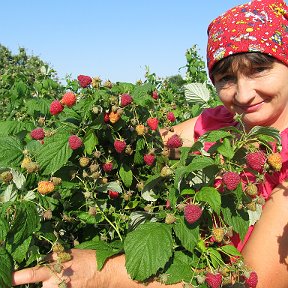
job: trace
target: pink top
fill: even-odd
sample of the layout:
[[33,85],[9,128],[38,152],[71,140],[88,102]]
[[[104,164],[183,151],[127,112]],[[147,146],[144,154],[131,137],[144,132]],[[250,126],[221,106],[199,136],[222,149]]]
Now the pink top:
[[[205,109],[202,113],[198,118],[195,124],[194,133],[194,139],[196,140],[203,134],[208,131],[214,130],[229,126],[236,126],[237,122],[234,121],[233,116],[224,106],[216,106],[218,107]],[[288,179],[288,128],[287,128],[281,132],[282,152],[281,150],[282,162],[282,168],[280,172],[275,172],[272,174],[266,174],[264,183],[259,187],[260,193],[263,197],[267,200],[271,194],[272,190],[280,183],[287,179]],[[240,251],[241,251],[249,238],[253,230],[253,226],[250,226],[246,235],[243,241],[240,241],[239,235],[234,235],[232,238],[232,242],[235,247]]]

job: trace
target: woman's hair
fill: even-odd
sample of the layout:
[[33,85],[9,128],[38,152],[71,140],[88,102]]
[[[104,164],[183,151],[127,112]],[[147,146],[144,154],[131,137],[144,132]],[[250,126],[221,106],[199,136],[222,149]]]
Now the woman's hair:
[[263,65],[272,66],[273,63],[277,61],[278,63],[278,60],[271,56],[267,54],[256,52],[250,52],[246,53],[241,53],[232,55],[224,58],[215,64],[211,71],[210,75],[213,80],[215,74],[220,74],[227,73],[227,71],[235,72],[241,70],[244,74],[245,72],[249,73],[249,72],[253,66]]

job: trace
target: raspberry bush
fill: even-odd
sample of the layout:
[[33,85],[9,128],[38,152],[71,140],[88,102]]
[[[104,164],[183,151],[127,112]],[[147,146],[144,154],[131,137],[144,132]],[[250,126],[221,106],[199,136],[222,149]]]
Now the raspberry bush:
[[[244,265],[241,255],[231,243],[231,237],[237,232],[242,240],[250,225],[255,223],[260,217],[263,201],[258,192],[263,182],[265,173],[275,173],[281,165],[279,132],[271,128],[256,127],[246,134],[241,128],[229,127],[204,134],[191,148],[183,148],[181,135],[172,136],[168,148],[163,146],[158,127],[173,131],[172,125],[183,120],[181,109],[173,103],[182,92],[166,81],[161,81],[152,74],[147,74],[144,83],[113,83],[81,74],[76,80],[71,79],[51,97],[36,96],[23,102],[19,114],[0,120],[0,182],[0,287],[11,287],[11,274],[13,270],[39,264],[45,265],[44,256],[53,251],[59,255],[59,263],[53,267],[55,273],[62,270],[61,263],[70,259],[66,248],[97,249],[97,264],[100,270],[108,258],[117,254],[126,253],[126,269],[132,278],[144,282],[152,278],[168,284],[182,282],[200,287],[223,287],[234,279],[239,283],[256,282],[257,274]],[[253,157],[245,156],[260,151],[265,154],[264,161],[253,166]],[[181,158],[176,160],[169,159],[169,149],[181,149]],[[59,288],[65,284],[59,280]],[[32,94],[34,87],[28,87]]]

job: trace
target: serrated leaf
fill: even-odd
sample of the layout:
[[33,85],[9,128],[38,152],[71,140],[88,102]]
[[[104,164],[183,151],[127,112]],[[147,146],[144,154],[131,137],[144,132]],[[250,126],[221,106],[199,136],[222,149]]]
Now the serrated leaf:
[[190,102],[194,104],[198,104],[202,105],[207,103],[209,101],[210,97],[210,92],[205,83],[190,83],[185,85],[184,86],[184,91],[185,97],[187,102]]
[[13,120],[8,120],[4,121],[0,121],[0,135],[3,136],[13,135],[17,134],[22,131],[26,130],[31,131],[34,127],[35,126],[31,123],[29,123]]
[[97,251],[97,255],[96,259],[97,263],[97,269],[100,270],[102,269],[104,265],[106,260],[110,257],[119,254],[122,250],[123,248],[121,244],[118,248],[113,247],[112,245],[102,241],[98,240],[94,240],[90,241],[84,242],[76,246],[77,249],[92,249]]
[[13,176],[13,181],[17,188],[18,189],[20,190],[24,188],[26,181],[26,180],[25,176],[21,173],[13,169],[11,169],[11,172]]
[[215,249],[213,248],[208,248],[207,251],[207,253],[210,257],[212,264],[215,269],[219,267],[221,263],[222,264],[223,264],[223,260],[220,253]]
[[2,217],[0,219],[0,242],[5,241],[5,239],[9,230],[9,225],[6,219]]
[[121,179],[122,180],[124,185],[128,188],[131,187],[133,179],[133,174],[131,168],[124,164],[122,164],[119,170],[119,174]]
[[8,234],[9,242],[10,243],[16,246],[20,244],[34,232],[36,232],[38,229],[40,219],[35,205],[33,203],[26,201],[20,201],[16,206],[15,218],[12,224],[12,227]]
[[68,142],[69,134],[63,133],[57,133],[50,137],[39,150],[36,155],[36,159],[42,170],[43,168],[42,174],[47,175],[52,174],[58,170],[66,164],[72,154],[73,150],[69,147]]
[[198,242],[199,238],[199,226],[197,225],[187,225],[184,219],[184,217],[179,217],[181,218],[178,218],[174,226],[173,225],[173,229],[177,237],[181,242],[184,248],[191,252],[193,252],[194,249]]
[[177,189],[179,189],[182,179],[187,171],[187,167],[179,167],[181,168],[177,168],[175,171],[174,187]]
[[85,149],[85,152],[88,154],[92,154],[92,153],[95,148],[95,147],[99,142],[97,137],[93,130],[89,130],[91,131],[87,132],[83,141]]
[[249,218],[249,226],[251,226],[255,224],[260,218],[262,213],[262,205],[258,204],[256,204],[256,211],[254,211],[248,210]]
[[231,196],[232,199],[228,199],[229,197],[222,197],[222,206],[221,210],[223,217],[224,221],[230,226],[232,226],[234,231],[238,233],[239,233],[240,239],[243,240],[248,230],[249,226],[249,217],[248,213],[242,210],[237,210],[235,206],[235,202],[234,204],[233,199]]
[[0,145],[1,149],[0,158],[0,167],[18,167],[23,157],[23,146],[18,138],[11,136],[3,136],[1,137],[0,138]]
[[[165,272],[168,276],[168,280],[164,283],[167,285],[178,283],[183,281],[187,282],[191,282],[190,281],[193,276],[193,273],[190,265],[189,262],[190,257],[189,257],[182,252],[177,251],[174,253],[173,262]],[[181,267],[181,269],[178,268]]]
[[153,202],[157,201],[157,197],[153,190],[152,189],[148,190],[145,190],[145,192],[143,188],[141,195],[141,197],[145,200],[149,202]]
[[130,217],[131,222],[130,220],[129,226],[130,230],[134,230],[137,226],[146,222],[146,221],[151,219],[151,213],[149,213],[145,211],[134,211],[136,212],[132,212],[129,217]]
[[231,146],[231,142],[228,140],[230,139],[224,138],[222,144],[217,147],[217,151],[225,157],[229,159],[231,159],[233,158],[235,153],[233,147]]
[[112,190],[118,192],[118,193],[122,193],[122,189],[120,185],[115,181],[114,182],[110,182],[101,186],[97,187],[97,191],[107,193],[108,190]]
[[232,245],[225,245],[220,247],[217,249],[225,253],[226,254],[233,256],[239,256],[239,258],[242,254],[238,251],[236,247]]
[[34,116],[35,112],[37,111],[44,115],[46,115],[49,113],[49,109],[51,101],[51,100],[41,98],[38,98],[34,99],[29,99],[26,103],[25,105],[26,109],[28,115]]
[[280,143],[281,142],[281,138],[279,130],[276,129],[272,127],[265,127],[259,126],[255,126],[249,131],[248,136],[248,138],[254,137],[262,134],[263,135],[271,136],[272,137]]
[[[13,251],[10,251],[11,256],[12,254],[13,259],[19,263],[20,263],[26,258],[28,250],[29,250],[30,244],[32,239],[31,235],[16,247],[14,247]],[[8,246],[7,250],[9,251],[9,246],[10,246],[11,249],[13,245],[7,245]]]
[[218,129],[219,130],[214,130],[207,132],[198,139],[198,141],[205,142],[215,142],[219,141],[219,140],[227,137],[231,137],[231,133],[227,131]]
[[77,218],[87,224],[96,224],[100,222],[104,219],[102,215],[101,214],[91,215],[87,212],[86,212],[81,211],[81,212],[75,214],[77,214]]
[[3,288],[8,288],[12,287],[12,278],[13,264],[12,260],[10,256],[4,247],[0,247],[0,287]]
[[208,203],[211,208],[219,215],[221,206],[221,196],[217,189],[213,187],[202,187],[200,191],[196,193],[196,198],[198,201],[202,201]]
[[172,255],[173,247],[173,243],[171,231],[171,226],[161,223],[154,222],[149,222],[141,225],[135,230],[129,233],[124,241],[124,247],[126,258],[126,268],[132,279],[142,281],[155,274],[159,269],[164,267]]
[[143,159],[143,154],[139,151],[135,151],[134,157],[134,161],[133,162],[137,165],[142,164],[144,162]]
[[1,200],[5,203],[6,202],[10,202],[8,201],[12,202],[16,200],[17,196],[17,191],[14,190],[14,186],[15,185],[11,184],[7,186],[3,194],[3,200]]
[[213,159],[211,158],[200,156],[196,156],[187,167],[186,169],[188,173],[199,170],[201,170],[207,167],[215,164]]

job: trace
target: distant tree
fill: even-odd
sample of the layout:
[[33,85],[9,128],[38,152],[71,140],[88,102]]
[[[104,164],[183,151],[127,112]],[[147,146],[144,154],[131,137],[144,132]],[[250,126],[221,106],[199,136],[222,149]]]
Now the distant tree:
[[14,54],[6,47],[0,44],[0,115],[0,119],[13,118],[21,113],[20,108],[24,106],[28,99],[35,98],[53,98],[62,90],[62,86],[57,78],[56,70],[54,70],[46,63],[37,56],[31,56],[27,54],[25,48],[20,48],[18,53]]

